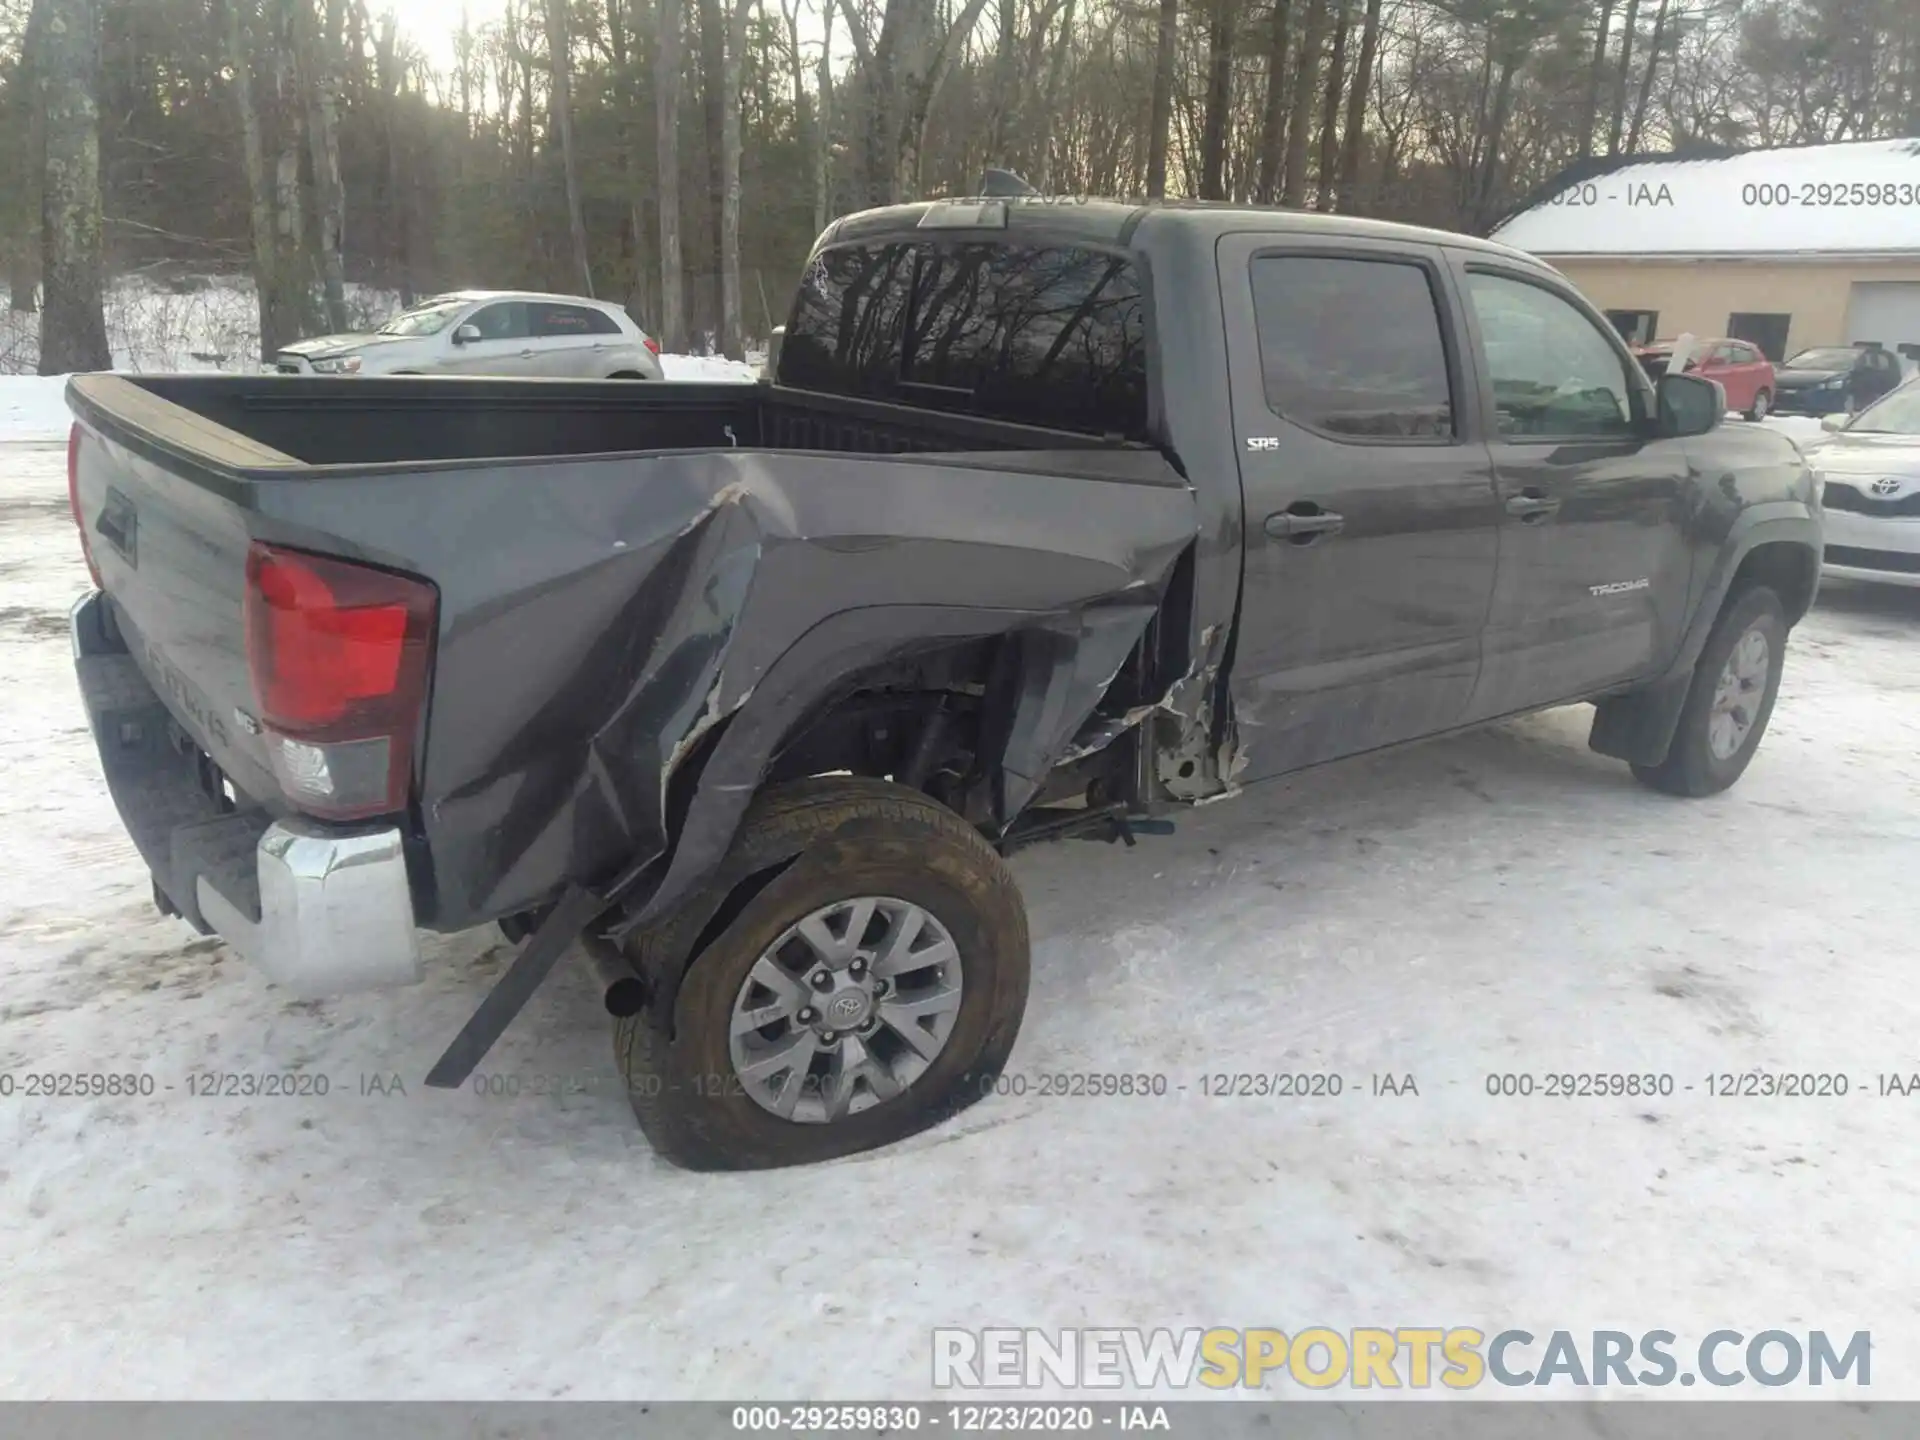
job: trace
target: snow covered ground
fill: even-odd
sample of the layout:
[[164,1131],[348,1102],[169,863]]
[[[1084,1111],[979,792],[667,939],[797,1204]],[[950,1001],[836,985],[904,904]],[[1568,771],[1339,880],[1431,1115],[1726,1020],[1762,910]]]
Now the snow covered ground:
[[[1919,1068],[1920,593],[1832,586],[1798,634],[1770,735],[1741,785],[1705,803],[1666,800],[1585,749],[1586,710],[1568,710],[1262,787],[1130,849],[1067,843],[1017,857],[1035,935],[1033,1004],[1010,1073],[1122,1069],[1166,1074],[1174,1092],[1157,1099],[994,1098],[906,1146],[834,1165],[753,1176],[689,1176],[657,1161],[630,1120],[585,966],[563,966],[484,1065],[521,1094],[428,1093],[417,1083],[510,954],[491,933],[431,941],[429,980],[409,990],[316,1004],[292,1002],[149,905],[148,879],[107,798],[71,677],[63,613],[86,581],[65,507],[60,420],[0,447],[0,1073],[104,1070],[156,1076],[147,1099],[0,1099],[0,1397],[879,1397],[926,1393],[934,1325],[1472,1325],[1485,1329],[1872,1329],[1875,1398],[1920,1398],[1920,1254],[1911,1243],[1920,1101],[1874,1095],[1874,1076]],[[1669,1071],[1676,1093],[1658,1100],[1491,1099],[1489,1072]],[[1846,1099],[1709,1099],[1708,1073],[1751,1070],[1841,1071],[1854,1083]],[[1203,1099],[1203,1074],[1335,1071],[1350,1083],[1338,1100]],[[325,1098],[197,1099],[184,1087],[202,1071],[297,1071],[330,1079]],[[1413,1075],[1418,1095],[1368,1095],[1372,1074]]]

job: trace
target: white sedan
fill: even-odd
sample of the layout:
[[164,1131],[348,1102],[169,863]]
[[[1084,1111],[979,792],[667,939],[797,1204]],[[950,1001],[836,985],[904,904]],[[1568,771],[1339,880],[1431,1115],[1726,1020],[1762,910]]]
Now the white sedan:
[[1825,516],[1824,575],[1920,587],[1920,379],[1911,380],[1853,416],[1828,415],[1821,436],[1802,446],[1808,461],[1822,481]]
[[374,332],[325,336],[288,345],[277,353],[274,366],[278,373],[300,375],[474,375],[600,379],[662,380],[659,346],[620,306],[581,297],[522,292],[464,291],[433,297],[397,315]]

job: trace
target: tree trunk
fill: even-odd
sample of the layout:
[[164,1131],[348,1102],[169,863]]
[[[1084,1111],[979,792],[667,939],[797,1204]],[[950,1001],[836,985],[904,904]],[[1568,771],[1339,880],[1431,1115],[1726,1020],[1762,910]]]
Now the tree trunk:
[[1483,233],[1493,218],[1498,184],[1501,142],[1510,108],[1512,91],[1521,56],[1510,54],[1501,58],[1479,182],[1473,216],[1475,233]]
[[1634,106],[1626,143],[1627,153],[1637,153],[1641,142],[1644,123],[1661,56],[1661,52],[1669,13],[1669,0],[1660,0],[1652,33],[1650,37],[1642,79]]
[[1273,0],[1270,24],[1256,198],[1260,204],[1273,204],[1278,195],[1285,163],[1287,72],[1290,38],[1291,0]]
[[99,116],[96,95],[100,56],[99,15],[94,0],[39,0],[44,12],[35,38],[37,91],[45,130],[41,160],[43,308],[40,335],[39,374],[50,375],[109,369],[112,363],[104,323],[101,187],[99,171]]
[[376,80],[381,96],[382,139],[387,203],[381,237],[387,253],[397,266],[399,291],[403,306],[413,304],[413,295],[407,196],[401,187],[398,112],[404,77],[400,74],[395,16],[390,10],[383,19],[376,49]]
[[708,210],[704,257],[695,274],[709,277],[710,285],[696,287],[694,328],[708,332],[717,351],[721,330],[722,242],[725,177],[724,136],[727,0],[697,0],[699,35],[703,142],[702,149],[706,164],[705,196]]
[[1607,155],[1614,156],[1619,155],[1623,132],[1627,91],[1640,0],[1627,0],[1624,18],[1620,55],[1614,83]]
[[547,0],[545,11],[553,118],[557,125],[573,262],[585,295],[594,295],[573,131],[572,70],[566,0]]
[[327,327],[336,334],[347,329],[343,256],[345,198],[340,165],[338,134],[338,102],[339,72],[335,47],[341,19],[339,0],[331,0],[322,16],[302,2],[296,22],[300,44],[298,62],[307,102],[308,135],[318,222],[319,256]]
[[1179,0],[1159,0],[1155,66],[1152,96],[1147,181],[1148,198],[1165,198],[1168,154],[1170,139],[1177,41]]
[[35,33],[46,8],[43,2],[30,10],[10,98],[13,134],[26,147],[12,155],[9,176],[14,191],[10,201],[0,207],[0,219],[9,223],[7,261],[10,311],[33,314],[38,308],[38,281],[40,237],[39,202],[39,174],[44,152],[44,134],[34,66]]
[[1361,43],[1349,87],[1338,181],[1342,209],[1357,209],[1356,196],[1364,143],[1365,109],[1377,54],[1382,10],[1382,0],[1366,0]]
[[817,105],[812,157],[814,173],[814,232],[816,237],[823,232],[832,213],[831,130],[833,111],[833,86],[831,68],[831,54],[833,45],[834,5],[825,2],[822,6],[823,24],[823,42],[817,68]]
[[904,66],[899,89],[901,121],[895,136],[894,195],[904,200],[918,198],[921,181],[921,168],[931,110],[957,55],[963,50],[985,6],[985,0],[968,0],[950,28],[941,33],[931,0],[915,0],[916,17],[909,31],[918,41],[915,59]]
[[1281,199],[1283,205],[1298,209],[1304,197],[1311,112],[1325,27],[1327,0],[1310,0],[1304,32],[1296,57],[1285,151],[1285,169]]
[[282,326],[277,313],[280,285],[278,277],[273,194],[267,171],[259,113],[252,91],[252,55],[246,30],[244,0],[223,0],[225,41],[242,141],[242,152],[250,205],[250,227],[261,362],[270,364],[279,343],[276,337]]
[[1207,200],[1222,200],[1226,198],[1224,179],[1227,133],[1231,103],[1234,35],[1234,0],[1212,0],[1209,16],[1206,98],[1203,119],[1200,198]]
[[998,0],[998,30],[992,84],[992,114],[986,145],[988,164],[1006,165],[1006,151],[1011,119],[1021,108],[1018,90],[1017,39],[1018,0]]
[[1344,81],[1345,52],[1351,13],[1347,0],[1336,0],[1338,13],[1324,87],[1318,154],[1318,166],[1315,209],[1324,212],[1333,209],[1333,189],[1338,150],[1337,127]]
[[299,13],[308,0],[268,0],[272,10],[274,133],[278,146],[273,169],[275,200],[275,279],[279,286],[272,339],[275,349],[307,335],[319,322],[312,308],[313,276],[305,216],[302,157],[307,148],[305,106],[294,62],[299,39]]
[[744,360],[744,351],[739,238],[741,187],[742,133],[740,89],[750,7],[755,0],[735,0],[725,36],[726,48],[723,66],[723,114],[722,135],[723,183],[721,193],[719,347],[729,359]]
[[682,17],[680,0],[657,0],[658,27],[655,37],[656,172],[661,288],[658,340],[665,349],[677,349],[685,343],[684,294],[680,223],[677,123],[680,93]]
[[1607,47],[1616,0],[1601,0],[1592,51],[1589,61],[1579,138],[1579,154],[1582,159],[1592,156],[1594,133],[1597,124],[1600,89],[1605,68]]
[[1043,193],[1051,193],[1053,182],[1053,135],[1055,118],[1060,108],[1060,90],[1070,50],[1077,0],[1066,0],[1059,33],[1053,47],[1045,81],[1040,93],[1034,140],[1040,160],[1032,183]]
[[[647,236],[635,148],[634,124],[639,88],[637,77],[639,35],[644,31],[645,19],[640,15],[630,38],[621,0],[609,0],[607,11],[608,36],[619,103],[617,130],[623,191],[628,198],[627,308],[643,327],[653,322],[646,303],[651,268],[648,262]],[[638,0],[627,0],[638,11]]]

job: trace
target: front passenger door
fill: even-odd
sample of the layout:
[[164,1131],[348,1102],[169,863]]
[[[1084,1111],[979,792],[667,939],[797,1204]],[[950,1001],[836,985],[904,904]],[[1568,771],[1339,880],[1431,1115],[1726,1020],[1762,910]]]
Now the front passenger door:
[[1655,674],[1678,652],[1691,568],[1687,534],[1690,464],[1684,440],[1653,437],[1653,393],[1643,373],[1601,319],[1545,275],[1466,260],[1461,278],[1490,406],[1490,441],[1502,509],[1499,569],[1487,631],[1483,670],[1471,709],[1476,720],[1582,699]]
[[529,330],[528,305],[520,301],[498,301],[482,306],[461,323],[479,330],[480,338],[451,346],[451,353],[446,363],[449,372],[469,375],[522,376],[535,373],[535,354]]

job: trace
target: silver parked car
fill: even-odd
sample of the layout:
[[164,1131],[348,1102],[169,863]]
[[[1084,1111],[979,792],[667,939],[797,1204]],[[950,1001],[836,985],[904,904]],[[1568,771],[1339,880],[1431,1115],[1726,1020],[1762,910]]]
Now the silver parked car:
[[1803,447],[1808,463],[1823,483],[1825,518],[1824,574],[1920,587],[1920,381],[1917,377],[1852,416],[1829,415],[1823,423],[1826,432]]
[[663,376],[658,344],[618,305],[580,297],[522,292],[464,291],[433,297],[397,315],[374,332],[326,336],[289,345],[276,354],[276,371],[286,374],[369,375],[477,375],[598,379],[661,380]]

